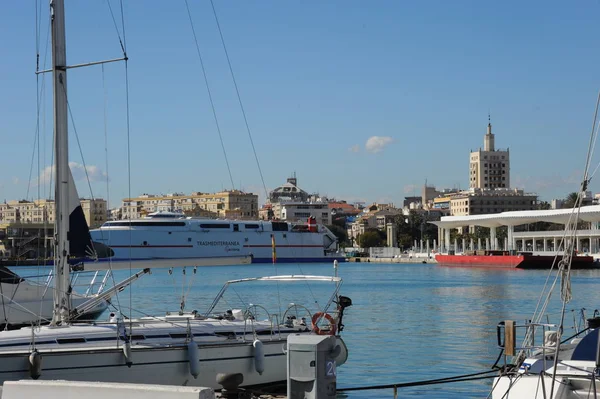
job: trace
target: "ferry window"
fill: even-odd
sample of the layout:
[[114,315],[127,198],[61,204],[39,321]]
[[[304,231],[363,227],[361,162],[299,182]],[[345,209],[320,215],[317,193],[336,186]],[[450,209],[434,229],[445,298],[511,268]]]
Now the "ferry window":
[[233,224],[233,230],[234,232],[238,232],[239,230],[239,225],[237,224]]
[[288,224],[285,222],[272,222],[272,230],[275,231],[288,231]]
[[246,229],[257,229],[259,228],[259,224],[245,224],[244,227]]
[[227,224],[215,223],[203,223],[199,225],[202,228],[206,228],[225,229],[229,229],[231,225]]
[[129,222],[110,222],[110,224],[105,224],[108,226],[124,226],[145,227],[149,226],[158,227],[169,227],[180,226],[184,226],[187,224],[184,222],[148,222],[144,221],[134,222]]

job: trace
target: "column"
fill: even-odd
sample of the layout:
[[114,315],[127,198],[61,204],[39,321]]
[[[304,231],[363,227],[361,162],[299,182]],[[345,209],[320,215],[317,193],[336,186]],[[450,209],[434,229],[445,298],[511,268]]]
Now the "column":
[[462,238],[462,253],[465,253],[466,247],[466,242],[465,238]]
[[[496,250],[497,248],[496,231],[496,227],[491,227],[490,230],[490,236],[491,248],[492,250]],[[489,247],[488,249],[490,249]]]
[[536,241],[537,241],[535,237],[533,237],[532,240],[532,252],[536,252],[537,248],[536,245]]
[[515,226],[511,225],[507,227],[507,234],[508,246],[508,250],[512,250],[516,249],[516,242],[514,236],[514,227]]
[[469,249],[473,251],[475,249],[474,246],[474,241],[472,237],[470,240],[470,245]]
[[508,237],[505,237],[504,242],[503,250],[505,251],[509,249],[509,244],[508,244],[509,242]]
[[433,243],[433,250],[436,251],[437,251],[437,242],[434,238]]
[[448,253],[450,249],[450,229],[445,229],[444,232],[444,243],[445,253]]
[[581,239],[578,237],[574,238],[576,239],[576,248],[578,253],[582,252],[581,251]]
[[553,251],[556,252],[558,251],[557,246],[557,240],[555,236],[553,239]]
[[478,238],[477,245],[477,250],[481,250],[482,248],[481,242],[481,238]]
[[430,253],[430,245],[429,240],[426,240],[426,248],[427,254],[429,257]]
[[424,244],[423,240],[420,240],[420,251],[418,252],[423,253],[424,245]]
[[488,250],[490,249],[490,239],[488,236],[485,241],[485,245],[486,245],[485,249]]
[[547,252],[547,239],[548,238],[544,237],[543,246],[543,251],[546,252]]

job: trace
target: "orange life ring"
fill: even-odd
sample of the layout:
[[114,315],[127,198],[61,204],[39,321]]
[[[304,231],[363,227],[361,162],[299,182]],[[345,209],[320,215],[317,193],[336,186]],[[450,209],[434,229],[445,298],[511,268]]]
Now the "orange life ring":
[[[330,314],[322,312],[316,312],[312,317],[312,328],[314,332],[318,335],[335,335],[337,327],[334,318]],[[326,331],[321,330],[316,323],[323,317],[328,321],[330,325],[330,330]]]

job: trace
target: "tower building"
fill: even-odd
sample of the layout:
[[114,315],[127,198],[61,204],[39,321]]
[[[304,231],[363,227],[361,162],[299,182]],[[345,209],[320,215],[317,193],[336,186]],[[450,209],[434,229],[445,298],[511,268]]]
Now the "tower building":
[[509,152],[508,148],[504,150],[495,148],[495,136],[492,132],[492,126],[488,115],[488,121],[487,132],[484,137],[484,148],[470,153],[469,188],[489,189],[504,188],[510,188],[510,167]]

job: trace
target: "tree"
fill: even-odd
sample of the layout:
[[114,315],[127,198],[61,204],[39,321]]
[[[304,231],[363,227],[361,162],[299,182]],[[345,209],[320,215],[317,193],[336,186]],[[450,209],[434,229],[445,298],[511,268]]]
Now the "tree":
[[551,204],[546,201],[541,201],[538,205],[538,209],[541,210],[547,210],[551,209]]
[[338,244],[343,248],[347,246],[348,246],[349,242],[347,231],[346,229],[336,224],[332,224],[334,225],[325,226],[337,237],[338,241]]
[[578,193],[576,192],[571,192],[565,199],[562,206],[564,208],[574,208],[577,204],[578,197]]
[[431,241],[438,238],[438,231],[437,226],[430,223],[428,223],[428,214],[424,213],[420,213],[411,209],[408,215],[399,215],[395,218],[395,222],[397,229],[399,246],[402,248],[411,247],[414,245],[414,241],[427,240]]
[[380,231],[376,229],[368,229],[362,234],[358,237],[358,240],[360,247],[365,248],[375,247],[379,247],[383,245],[385,241],[385,235]]

